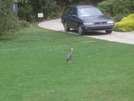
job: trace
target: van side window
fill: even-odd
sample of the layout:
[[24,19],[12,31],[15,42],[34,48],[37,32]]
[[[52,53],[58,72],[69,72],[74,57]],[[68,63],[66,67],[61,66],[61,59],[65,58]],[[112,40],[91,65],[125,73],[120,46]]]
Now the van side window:
[[71,8],[69,7],[67,8],[66,8],[63,14],[68,14],[68,12],[69,12]]
[[75,14],[77,15],[76,9],[74,8],[72,8],[69,12],[70,15]]

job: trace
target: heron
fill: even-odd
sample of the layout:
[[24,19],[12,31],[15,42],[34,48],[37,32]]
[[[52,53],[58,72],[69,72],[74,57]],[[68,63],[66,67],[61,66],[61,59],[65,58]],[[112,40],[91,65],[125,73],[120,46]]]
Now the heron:
[[73,47],[72,49],[71,47],[70,52],[67,57],[66,60],[67,62],[72,59],[72,55]]

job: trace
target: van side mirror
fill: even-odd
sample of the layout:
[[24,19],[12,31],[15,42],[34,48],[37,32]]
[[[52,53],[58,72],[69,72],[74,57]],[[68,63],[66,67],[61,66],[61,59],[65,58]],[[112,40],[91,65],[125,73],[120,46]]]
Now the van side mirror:
[[72,14],[72,17],[77,17],[77,15],[76,14]]
[[106,15],[106,12],[103,12],[104,15]]

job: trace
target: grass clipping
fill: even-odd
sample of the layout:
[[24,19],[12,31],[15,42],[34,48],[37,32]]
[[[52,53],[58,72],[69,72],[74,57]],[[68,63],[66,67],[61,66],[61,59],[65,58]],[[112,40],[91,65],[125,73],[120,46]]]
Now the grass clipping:
[[121,21],[116,23],[114,29],[117,30],[123,31],[126,32],[130,31],[134,31],[134,14],[130,14],[128,17],[124,17]]

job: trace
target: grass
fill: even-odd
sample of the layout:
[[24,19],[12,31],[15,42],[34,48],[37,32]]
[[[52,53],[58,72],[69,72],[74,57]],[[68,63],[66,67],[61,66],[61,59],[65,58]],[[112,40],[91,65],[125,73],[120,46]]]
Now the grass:
[[[40,28],[35,25],[29,28],[23,29],[18,32],[13,36],[5,36],[0,38],[0,101],[133,101],[134,97],[134,64],[133,59],[134,61],[134,45],[123,44],[114,42],[110,42],[81,36],[60,32],[53,31],[45,29]],[[72,47],[74,48],[72,61],[67,65],[66,57]]]

